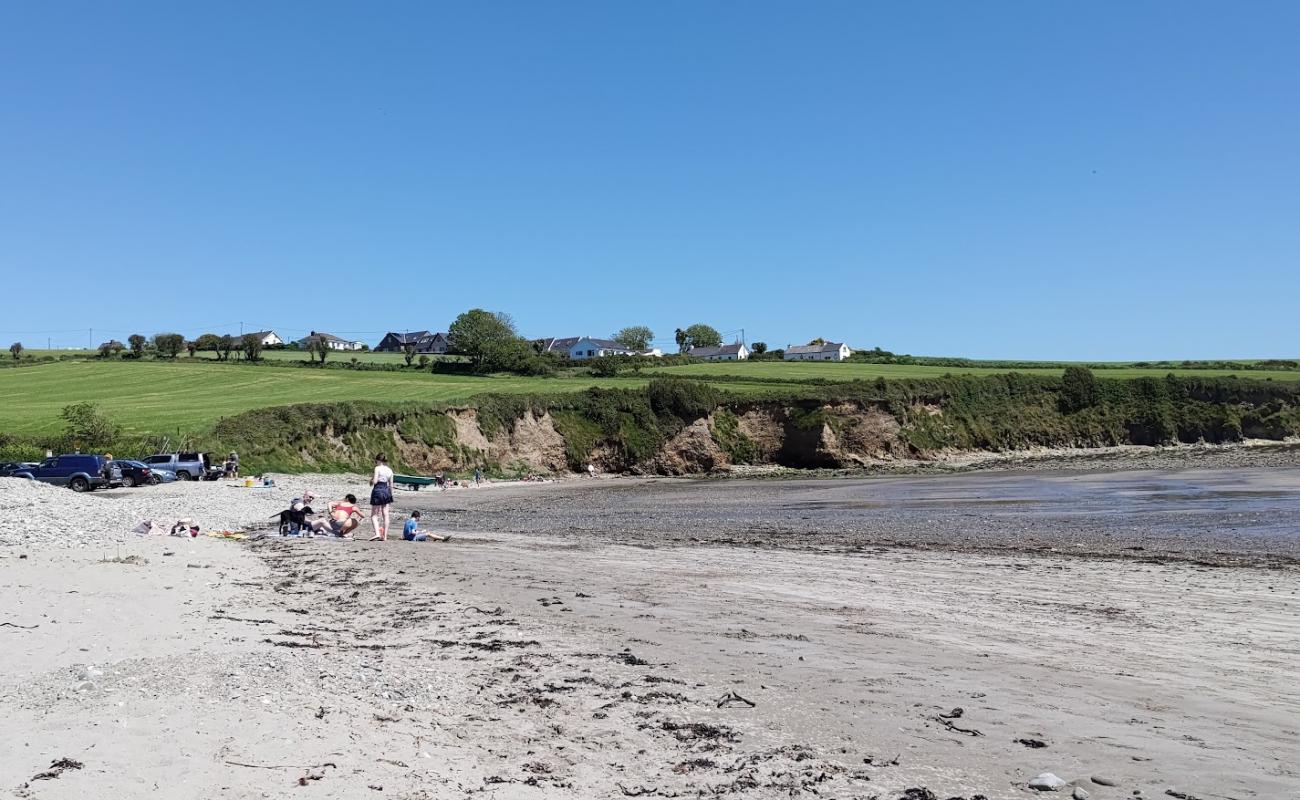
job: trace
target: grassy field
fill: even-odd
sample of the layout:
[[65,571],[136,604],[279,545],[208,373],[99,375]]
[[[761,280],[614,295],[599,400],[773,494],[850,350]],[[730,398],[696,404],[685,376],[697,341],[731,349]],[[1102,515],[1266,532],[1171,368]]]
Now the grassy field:
[[597,384],[611,387],[643,385],[644,379],[474,377],[435,375],[425,372],[377,372],[187,363],[184,358],[175,363],[135,362],[62,362],[0,371],[0,433],[42,433],[62,430],[59,413],[66,404],[87,401],[97,403],[107,415],[129,432],[150,433],[194,432],[208,429],[218,418],[257,408],[295,403],[352,400],[403,401],[458,401],[483,392],[508,393],[575,391]]
[[[546,378],[433,375],[426,371],[395,372],[220,364],[182,357],[173,363],[117,361],[68,361],[0,370],[0,433],[21,434],[53,433],[63,429],[59,414],[64,405],[86,401],[95,403],[128,433],[199,433],[208,430],[219,418],[258,408],[296,403],[359,400],[390,401],[458,402],[480,393],[546,393],[581,390],[594,386],[611,388],[641,386],[654,374],[674,374],[707,379],[711,376],[738,376],[741,380],[720,381],[717,386],[733,393],[752,394],[782,389],[781,379],[795,382],[816,378],[838,381],[884,378],[922,378],[953,374],[994,374],[1000,369],[862,364],[755,362],[700,364],[644,370],[641,376],[595,378],[586,376]],[[1170,370],[1121,368],[1097,371],[1100,377],[1164,376]],[[1241,370],[1241,377],[1287,381],[1300,380],[1298,372]],[[1231,370],[1177,370],[1177,374],[1213,376],[1232,374]],[[362,354],[376,360],[401,359],[399,354]],[[1021,370],[1056,375],[1057,369]]]
[[[644,370],[646,374],[670,374],[706,378],[710,376],[735,376],[768,379],[798,380],[820,378],[832,381],[873,380],[878,377],[893,378],[930,378],[950,374],[984,375],[1006,373],[1008,369],[980,367],[949,367],[860,363],[752,361],[693,364]],[[1171,372],[1184,377],[1216,377],[1235,375],[1246,378],[1300,381],[1300,371],[1207,369],[1148,369],[1129,367],[1098,369],[1094,373],[1100,378],[1163,377]],[[1062,368],[1016,369],[1025,374],[1060,375]]]

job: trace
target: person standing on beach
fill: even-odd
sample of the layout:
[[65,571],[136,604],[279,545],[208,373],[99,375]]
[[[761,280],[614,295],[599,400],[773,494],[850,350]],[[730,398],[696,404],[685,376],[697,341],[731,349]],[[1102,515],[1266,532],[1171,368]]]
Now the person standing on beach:
[[386,454],[380,453],[376,458],[376,464],[371,481],[372,489],[370,501],[371,505],[371,521],[376,534],[369,541],[384,541],[387,537],[387,533],[390,522],[390,506],[393,501],[392,489],[394,478],[394,471],[387,465]]

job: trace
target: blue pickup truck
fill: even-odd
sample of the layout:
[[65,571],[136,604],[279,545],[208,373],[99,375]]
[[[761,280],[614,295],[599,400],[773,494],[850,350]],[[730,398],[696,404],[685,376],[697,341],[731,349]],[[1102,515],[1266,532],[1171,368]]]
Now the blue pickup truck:
[[83,454],[65,454],[45,459],[38,464],[12,472],[11,477],[26,478],[61,486],[65,486],[79,492],[90,491],[99,488],[108,488],[121,483],[121,471],[103,456]]

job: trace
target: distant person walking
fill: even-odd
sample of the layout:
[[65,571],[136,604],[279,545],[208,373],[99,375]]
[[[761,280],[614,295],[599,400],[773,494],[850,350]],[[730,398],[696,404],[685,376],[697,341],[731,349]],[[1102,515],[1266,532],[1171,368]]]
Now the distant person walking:
[[483,473],[481,468],[476,468],[474,474],[474,482],[476,486],[481,485],[483,478]]
[[394,479],[394,472],[387,464],[386,455],[381,453],[376,456],[376,463],[371,482],[372,488],[370,501],[371,505],[371,521],[375,534],[369,541],[386,541],[390,518],[390,506],[394,500],[392,490]]

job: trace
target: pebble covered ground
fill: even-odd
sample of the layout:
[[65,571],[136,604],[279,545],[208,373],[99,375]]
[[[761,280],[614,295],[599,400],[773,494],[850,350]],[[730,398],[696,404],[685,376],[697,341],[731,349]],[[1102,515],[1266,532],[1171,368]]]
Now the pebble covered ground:
[[271,516],[284,509],[307,488],[316,496],[321,511],[325,503],[351,491],[365,502],[368,482],[365,477],[342,475],[274,476],[275,486],[268,488],[244,488],[242,481],[178,482],[153,486],[77,493],[65,488],[19,478],[0,478],[0,546],[73,547],[92,547],[121,542],[136,536],[132,529],[143,520],[150,519],[167,529],[179,518],[193,518],[204,532],[246,529],[271,525]]

